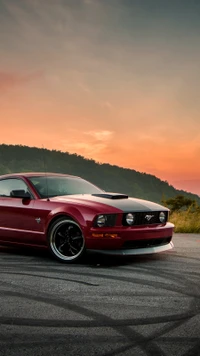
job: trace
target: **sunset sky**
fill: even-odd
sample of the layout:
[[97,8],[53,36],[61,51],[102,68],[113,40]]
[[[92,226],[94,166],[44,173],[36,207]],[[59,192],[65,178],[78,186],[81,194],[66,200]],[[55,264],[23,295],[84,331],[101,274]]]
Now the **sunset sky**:
[[79,154],[85,157],[155,175],[176,187],[200,194],[200,0],[30,0],[0,0],[0,143],[17,144],[55,149]]

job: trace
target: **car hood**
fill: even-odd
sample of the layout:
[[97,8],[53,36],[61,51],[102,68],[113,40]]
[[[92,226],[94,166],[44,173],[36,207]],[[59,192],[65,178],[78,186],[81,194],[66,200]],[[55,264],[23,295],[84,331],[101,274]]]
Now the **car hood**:
[[132,198],[125,195],[113,193],[104,193],[95,195],[89,194],[82,194],[62,196],[50,198],[51,201],[61,202],[64,203],[82,205],[90,207],[94,207],[98,208],[101,205],[118,209],[124,212],[134,212],[163,211],[167,211],[170,210],[158,204],[153,202],[140,199]]

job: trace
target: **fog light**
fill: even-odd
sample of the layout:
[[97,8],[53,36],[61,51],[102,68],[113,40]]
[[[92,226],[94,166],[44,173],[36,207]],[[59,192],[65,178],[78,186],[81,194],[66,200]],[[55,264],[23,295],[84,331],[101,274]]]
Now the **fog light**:
[[101,232],[101,234],[96,233],[92,233],[92,237],[97,238],[103,238],[104,236]]
[[107,233],[106,232],[105,237],[112,238],[116,238],[119,236],[117,234]]

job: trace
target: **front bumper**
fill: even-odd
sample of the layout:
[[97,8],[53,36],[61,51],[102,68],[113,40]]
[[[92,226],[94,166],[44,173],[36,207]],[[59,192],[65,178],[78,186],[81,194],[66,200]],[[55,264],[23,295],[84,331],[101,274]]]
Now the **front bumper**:
[[[173,247],[171,241],[173,233],[174,225],[168,222],[164,225],[151,225],[130,227],[126,227],[122,226],[111,228],[93,228],[87,233],[85,242],[86,246],[86,249],[91,250],[108,251],[106,250],[113,251],[120,252],[124,251],[124,254],[130,254],[130,253],[126,251],[132,251],[131,254],[139,254],[150,251],[149,253],[159,252],[164,251]],[[138,253],[135,253],[137,249]]]

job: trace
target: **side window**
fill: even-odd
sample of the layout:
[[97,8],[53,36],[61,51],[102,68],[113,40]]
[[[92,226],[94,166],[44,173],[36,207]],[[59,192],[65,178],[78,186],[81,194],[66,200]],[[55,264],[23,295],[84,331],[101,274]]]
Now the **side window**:
[[28,188],[26,184],[21,179],[17,179],[13,178],[14,179],[9,178],[11,179],[5,179],[0,181],[0,197],[11,197],[11,191],[14,190],[23,190],[26,192],[28,192]]

